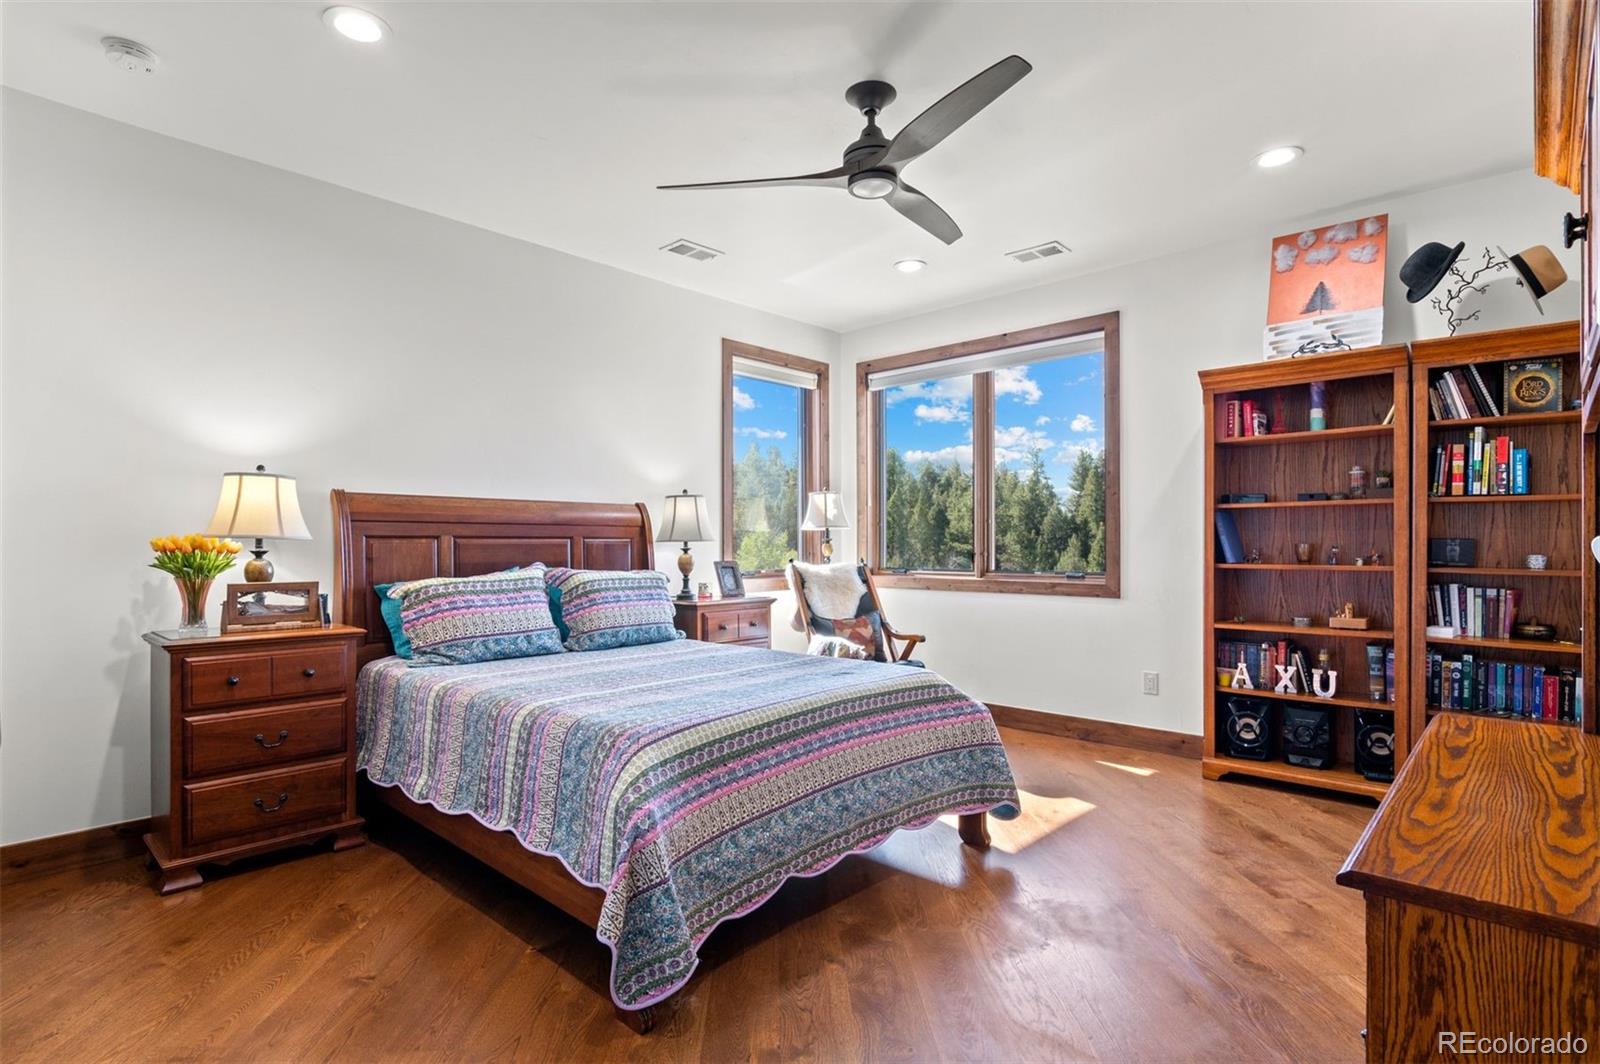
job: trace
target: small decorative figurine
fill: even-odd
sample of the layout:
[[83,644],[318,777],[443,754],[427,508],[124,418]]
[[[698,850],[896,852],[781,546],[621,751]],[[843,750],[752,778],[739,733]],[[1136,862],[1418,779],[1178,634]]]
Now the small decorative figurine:
[[1359,464],[1355,464],[1349,471],[1349,497],[1354,498],[1365,498],[1367,494],[1367,470]]
[[1346,601],[1338,611],[1330,615],[1327,625],[1332,628],[1352,630],[1366,630],[1369,626],[1368,618],[1356,616],[1353,603]]
[[1295,548],[1297,563],[1302,565],[1311,563],[1314,552],[1314,548],[1312,544],[1308,543],[1297,543]]
[[[1331,669],[1331,657],[1329,651],[1325,648],[1318,651],[1317,666],[1313,671],[1312,680],[1312,693],[1316,696],[1322,698],[1333,698],[1337,688],[1337,672]],[[1327,682],[1325,691],[1323,682],[1325,675]]]
[[1292,626],[1296,628],[1307,628],[1311,627],[1311,618],[1308,616],[1294,616],[1292,619]]
[[1252,548],[1248,554],[1246,559],[1249,564],[1260,564],[1262,559],[1259,548]]
[[1326,429],[1326,383],[1321,381],[1312,381],[1309,386],[1309,415],[1308,426],[1310,431],[1321,431]]
[[1254,689],[1254,684],[1250,676],[1248,667],[1242,659],[1238,664],[1233,675],[1231,686],[1235,689]]
[[1326,558],[1326,564],[1331,566],[1340,564],[1340,559],[1339,555],[1340,549],[1336,544],[1330,548]]
[[1393,487],[1392,471],[1381,469],[1375,470],[1373,482],[1376,489],[1383,490],[1389,490]]
[[705,582],[698,583],[697,596],[699,600],[708,600],[712,598],[712,595],[709,583]]
[[1275,668],[1278,674],[1278,680],[1274,688],[1275,693],[1290,694],[1299,694],[1296,683],[1297,671],[1294,665],[1275,664]]
[[1365,557],[1366,564],[1371,565],[1382,565],[1382,554],[1379,549],[1375,548]]

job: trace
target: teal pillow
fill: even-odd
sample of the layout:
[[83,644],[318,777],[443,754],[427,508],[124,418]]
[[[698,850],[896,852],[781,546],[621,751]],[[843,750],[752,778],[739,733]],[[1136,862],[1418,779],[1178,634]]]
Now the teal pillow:
[[562,610],[562,592],[559,586],[547,583],[547,593],[549,600],[552,618],[564,643],[570,636],[570,630],[563,617]]
[[381,615],[390,632],[395,654],[401,658],[412,659],[413,653],[411,643],[404,631],[401,618],[402,605],[399,600],[391,599],[388,595],[389,589],[395,586],[395,582],[372,586],[379,599]]

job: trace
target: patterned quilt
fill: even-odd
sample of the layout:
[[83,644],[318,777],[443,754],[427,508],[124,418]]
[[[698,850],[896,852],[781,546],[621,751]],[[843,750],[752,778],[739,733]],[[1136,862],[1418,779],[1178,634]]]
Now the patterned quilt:
[[622,1008],[641,1009],[672,994],[692,976],[700,944],[718,923],[755,909],[792,876],[819,874],[846,856],[877,846],[898,829],[925,825],[944,813],[988,811],[1005,820],[1017,816],[1020,799],[990,712],[928,670],[686,641],[423,669],[392,657],[370,663],[359,675],[358,764],[376,784],[399,786],[412,799],[514,833],[527,849],[559,858],[579,881],[606,891],[597,936],[612,948],[611,994]]

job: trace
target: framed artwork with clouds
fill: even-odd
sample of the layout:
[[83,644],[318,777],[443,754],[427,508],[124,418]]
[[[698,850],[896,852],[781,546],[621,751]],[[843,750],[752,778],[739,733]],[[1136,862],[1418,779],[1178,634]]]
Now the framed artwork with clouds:
[[1381,345],[1383,332],[1383,297],[1388,228],[1386,213],[1285,234],[1272,240],[1267,324],[1264,333],[1264,355],[1268,360]]

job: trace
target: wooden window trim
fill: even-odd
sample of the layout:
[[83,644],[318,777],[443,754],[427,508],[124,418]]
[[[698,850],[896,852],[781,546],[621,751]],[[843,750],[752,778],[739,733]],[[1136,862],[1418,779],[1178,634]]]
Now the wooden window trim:
[[[732,393],[735,357],[817,375],[818,384],[806,405],[805,432],[801,457],[802,493],[832,488],[829,479],[830,428],[829,423],[829,363],[723,338],[722,343],[722,433],[721,548],[728,559],[732,560],[734,540],[734,463],[737,457],[734,441]],[[780,570],[745,575],[746,590],[773,590],[788,586],[785,572]],[[799,537],[802,560],[815,561],[820,559],[822,533],[802,532]]]
[[[1039,594],[1120,599],[1120,313],[1110,312],[858,363],[856,369],[857,461],[857,535],[862,557],[867,559],[877,585],[929,590]],[[971,574],[935,572],[884,572],[881,567],[878,521],[883,489],[881,463],[883,425],[867,383],[870,374],[922,365],[1034,343],[1067,338],[1097,331],[1105,333],[1104,380],[1106,572],[1103,577],[1072,578],[1003,573],[993,570],[993,398],[991,373],[975,373],[973,398],[974,532],[975,571]]]

